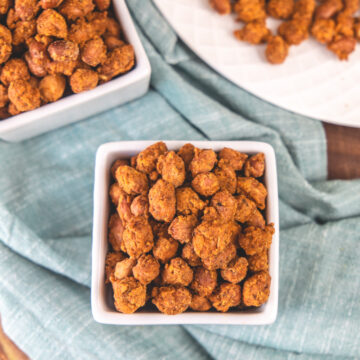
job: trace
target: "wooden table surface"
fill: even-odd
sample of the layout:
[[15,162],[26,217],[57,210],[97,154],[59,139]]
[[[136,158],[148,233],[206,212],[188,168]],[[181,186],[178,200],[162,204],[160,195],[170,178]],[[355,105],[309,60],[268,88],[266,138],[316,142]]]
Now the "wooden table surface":
[[[349,179],[360,178],[360,128],[358,129],[327,124],[324,123],[328,146],[328,179]],[[2,330],[0,322],[0,360],[30,360],[6,335]]]

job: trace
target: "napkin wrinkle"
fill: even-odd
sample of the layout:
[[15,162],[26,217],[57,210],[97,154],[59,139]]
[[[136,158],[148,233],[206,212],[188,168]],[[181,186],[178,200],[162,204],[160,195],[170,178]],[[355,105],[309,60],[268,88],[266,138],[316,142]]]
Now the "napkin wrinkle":
[[[254,344],[250,347],[247,342],[236,339],[235,340],[234,344],[241,348],[236,349],[236,353],[238,357],[234,354],[228,353],[226,357],[222,356],[220,360],[231,359],[243,359],[246,352],[247,356],[246,359],[262,360],[269,359],[271,360],[276,359],[316,359],[322,360],[323,359],[357,359],[352,356],[342,356],[331,354],[312,353],[310,352],[294,351],[290,349],[285,349],[269,346],[268,345]],[[189,331],[193,337],[197,339],[198,343],[202,344],[201,338],[204,338],[203,345],[215,342],[227,343],[228,338],[217,333],[207,329],[205,325],[188,325]],[[251,356],[253,355],[245,350],[251,350],[251,348],[257,348],[256,356]],[[211,341],[207,335],[215,337],[217,341]],[[219,358],[214,355],[216,354],[210,354],[214,359]],[[259,349],[261,352],[261,357],[258,353]],[[256,327],[260,329],[260,326]]]
[[[60,242],[49,239],[41,239],[27,226],[18,219],[14,214],[10,214],[5,208],[0,206],[0,241],[7,246],[13,251],[30,261],[48,270],[52,271],[60,276],[64,276],[82,285],[90,287],[90,256],[86,250],[86,258],[80,254],[76,256],[76,263],[69,256],[71,253],[74,257],[74,250],[88,249],[90,245],[89,236],[83,238],[88,244],[84,243],[83,246],[70,246],[70,251],[64,253],[65,245],[64,241]],[[66,238],[74,245],[74,238]],[[21,238],[21,242],[13,240]],[[84,242],[80,238],[80,243]]]
[[174,31],[169,25],[168,23],[153,4],[149,3],[147,6],[151,7],[152,16],[148,17],[148,11],[143,11],[142,9],[144,4],[144,0],[132,0],[128,2],[128,7],[136,22],[136,26],[147,29],[148,31],[145,35],[140,30],[140,35],[142,42],[144,39],[144,35],[153,46],[157,51],[163,55],[165,61],[170,64],[174,65],[184,61],[186,61],[194,57],[191,51],[185,47]]

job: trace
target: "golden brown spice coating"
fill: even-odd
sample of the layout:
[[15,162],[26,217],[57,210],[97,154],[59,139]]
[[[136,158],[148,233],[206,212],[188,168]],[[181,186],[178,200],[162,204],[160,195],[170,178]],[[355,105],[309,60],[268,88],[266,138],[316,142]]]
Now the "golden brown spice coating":
[[10,102],[8,106],[8,112],[9,114],[14,116],[19,114],[22,112],[18,110],[13,103]]
[[139,308],[145,304],[146,300],[146,286],[142,284],[133,277],[129,277],[119,280],[118,281],[113,275],[110,279],[113,288],[114,294],[114,304],[116,309],[120,312],[129,314],[135,312]]
[[211,306],[211,304],[209,300],[205,297],[199,296],[201,295],[194,295],[192,296],[192,300],[190,306],[191,309],[195,311],[202,312],[204,312],[210,310]]
[[92,11],[93,11],[95,6],[92,0],[64,0],[61,5],[59,9],[60,13],[64,16],[69,20],[75,20],[78,18],[83,17],[87,15]]
[[71,88],[74,93],[79,93],[81,92],[90,90],[96,87],[98,83],[99,79],[97,72],[89,69],[81,69],[79,68],[71,75],[70,80],[70,84]]
[[39,85],[40,95],[42,100],[46,103],[55,101],[59,99],[63,96],[66,84],[66,80],[63,76],[59,74],[53,75],[48,75],[41,79]]
[[236,171],[241,171],[245,162],[248,157],[248,155],[232,149],[224,147],[219,153],[219,159],[223,159]]
[[135,217],[126,223],[124,232],[123,233],[123,239],[124,245],[129,256],[135,258],[139,258],[142,254],[147,253],[152,249],[154,244],[153,240],[153,236],[152,229],[149,223],[146,218],[142,217]]
[[130,209],[131,213],[135,216],[143,216],[148,217],[149,213],[149,206],[148,199],[146,195],[139,195],[133,199],[131,203]]
[[198,295],[206,297],[212,294],[217,285],[217,273],[218,272],[209,270],[203,267],[197,267],[194,271],[194,275],[193,280],[190,286],[192,290],[194,290]]
[[156,241],[152,251],[155,258],[159,260],[162,263],[166,263],[176,255],[178,248],[178,242],[169,236],[164,235],[160,235]]
[[180,214],[187,215],[191,214],[198,215],[199,211],[203,210],[206,204],[199,198],[198,194],[188,187],[182,188],[176,188],[176,209]]
[[192,298],[190,291],[184,287],[180,287],[168,286],[166,287],[154,288],[152,292],[152,301],[156,306],[160,312],[169,315],[174,315],[179,314],[185,311],[190,306]]
[[152,187],[149,192],[149,210],[151,214],[155,219],[159,221],[170,222],[174,218],[176,210],[175,208],[176,204],[175,189],[173,185],[161,179],[159,179]]
[[46,71],[50,74],[55,74],[59,73],[67,76],[71,76],[75,70],[75,68],[79,65],[78,61],[63,61],[65,62],[59,61],[51,61],[46,64]]
[[48,52],[52,60],[61,62],[66,61],[77,60],[77,59],[79,55],[79,48],[77,44],[71,41],[65,40],[59,40],[52,42],[48,47]]
[[107,11],[101,12],[94,11],[94,12],[89,13],[86,17],[91,27],[93,34],[94,38],[96,36],[102,36],[105,32],[107,28],[109,20],[108,14]]
[[136,169],[147,174],[149,174],[154,170],[156,169],[156,163],[160,155],[164,154],[168,151],[167,147],[165,143],[161,141],[149,146],[138,154],[136,158]]
[[142,255],[138,260],[136,266],[134,266],[132,270],[133,272],[134,277],[143,284],[148,284],[156,278],[160,273],[160,265],[157,259],[152,256],[153,255],[147,254],[146,255]]
[[122,32],[120,24],[113,18],[108,18],[106,24],[106,34],[111,35],[116,37],[120,37]]
[[335,36],[332,42],[327,45],[327,48],[331,51],[341,60],[348,60],[348,56],[355,50],[356,43],[356,39],[354,37],[344,36]]
[[118,206],[120,196],[123,191],[120,187],[118,183],[116,183],[118,182],[114,183],[110,186],[109,195],[113,204],[116,206]]
[[16,16],[22,20],[25,21],[33,19],[37,13],[39,9],[39,5],[37,0],[15,0],[14,4],[15,12]]
[[40,106],[40,94],[39,89],[35,87],[28,81],[19,79],[14,81],[10,83],[8,90],[8,95],[10,100],[18,110],[22,112],[32,110]]
[[214,167],[217,161],[217,157],[215,152],[211,149],[206,149],[202,150],[195,148],[194,151],[194,156],[189,165],[189,169],[191,172],[193,177],[196,177],[198,174],[210,172]]
[[228,311],[230,307],[234,307],[240,305],[241,301],[241,289],[240,285],[236,284],[226,283],[222,283],[216,290],[209,298],[211,302],[213,307],[214,307],[219,311],[224,312]]
[[0,38],[1,38],[7,43],[12,43],[12,34],[10,30],[6,27],[4,25],[0,25]]
[[188,172],[189,166],[194,156],[195,152],[195,148],[192,144],[188,143],[181,147],[177,153],[183,160],[186,168],[186,172],[187,170]]
[[265,187],[262,183],[255,179],[250,177],[239,177],[237,180],[237,194],[244,195],[254,201],[259,209],[263,210],[265,207],[265,202],[267,195],[267,191]]
[[209,206],[204,208],[202,219],[203,222],[211,222],[216,220],[221,221],[223,220],[220,217],[220,216],[215,208],[211,206]]
[[266,27],[265,19],[258,19],[260,20],[255,20],[245,24],[245,25],[242,29],[234,31],[235,37],[242,41],[245,41],[251,44],[258,44],[266,42],[269,36],[271,35],[271,31]]
[[248,267],[248,262],[246,258],[244,257],[238,257],[240,258],[236,258],[229,263],[227,268],[221,270],[221,275],[224,280],[234,284],[241,282],[246,276]]
[[131,195],[129,195],[122,190],[119,185],[119,188],[116,195],[117,195],[117,212],[124,224],[129,221],[133,218],[133,215],[131,211],[131,205],[133,198]]
[[97,37],[88,41],[87,41],[82,49],[81,54],[81,58],[83,62],[89,65],[94,67],[104,62],[107,58],[106,53],[107,51],[106,46],[104,42],[101,38],[102,37]]
[[24,60],[14,58],[6,62],[1,71],[1,81],[5,86],[9,86],[11,82],[18,80],[28,80],[30,79],[30,75],[28,71],[28,69]]
[[257,209],[256,208],[254,212],[248,219],[247,217],[246,224],[248,226],[254,226],[263,229],[265,228],[265,220],[263,216],[259,210]]
[[231,4],[231,0],[209,0],[210,4],[218,13],[223,15],[228,14],[230,13],[232,8]]
[[201,258],[197,256],[197,255],[194,250],[193,244],[190,242],[186,244],[185,244],[182,249],[182,253],[181,255],[183,259],[185,259],[188,264],[193,267],[200,266],[202,265]]
[[171,285],[188,286],[192,282],[193,278],[193,271],[189,265],[180,257],[177,257],[170,260],[170,262],[166,264],[161,274],[163,283]]
[[51,36],[65,39],[68,33],[67,29],[67,25],[64,17],[55,10],[51,9],[48,9],[43,11],[37,19],[37,31],[39,35]]
[[126,43],[122,40],[112,35],[106,35],[105,33],[104,38],[104,42],[108,51],[111,51],[116,48],[121,47]]
[[274,39],[273,48],[273,56],[268,58],[268,60],[272,59],[274,64],[282,63],[285,59],[288,53],[288,45],[298,45],[302,42],[307,39],[309,34],[308,29],[308,21],[300,19],[301,20],[292,19],[291,21],[284,22],[280,25],[278,29],[278,33],[280,36],[276,37],[276,43]]
[[242,230],[242,228],[236,221],[232,221],[229,223],[229,227],[231,231],[231,237],[232,243],[236,246],[238,246],[238,237]]
[[349,37],[353,37],[354,35],[354,27],[355,19],[350,15],[346,12],[345,11],[340,13],[339,13],[336,18],[336,25],[335,29],[336,35],[341,36],[341,35]]
[[9,58],[11,54],[12,50],[12,46],[11,43],[7,42],[2,38],[0,38],[0,64],[6,62]]
[[359,19],[357,19],[354,25],[354,35],[358,42],[359,40],[360,42],[360,24]]
[[114,277],[119,280],[128,277],[132,275],[132,270],[136,263],[136,260],[131,258],[126,258],[116,263],[114,271]]
[[211,200],[211,205],[215,208],[221,219],[222,219],[226,222],[233,221],[237,210],[237,200],[226,190],[221,190],[214,195]]
[[0,84],[0,108],[2,108],[6,106],[9,101],[9,99],[7,89],[4,85]]
[[293,12],[294,8],[294,0],[269,0],[267,4],[267,13],[271,16],[278,19],[289,19],[291,16]]
[[288,54],[288,50],[289,46],[281,36],[271,36],[268,41],[265,53],[267,60],[272,64],[280,64],[284,62]]
[[335,21],[332,19],[326,19],[320,18],[315,20],[313,24],[311,29],[311,33],[315,39],[319,42],[323,44],[327,44],[331,42],[335,34]]
[[168,229],[169,234],[175,239],[179,241],[182,245],[191,241],[194,228],[198,225],[198,220],[196,216],[192,215],[186,215],[184,216],[180,215],[176,217],[171,223]]
[[94,0],[96,7],[101,11],[103,11],[109,8],[110,4],[110,0]]
[[97,69],[100,79],[104,81],[108,81],[114,77],[118,75],[126,72],[132,69],[134,65],[134,58],[135,58],[133,46],[128,44],[121,47],[116,48],[109,52],[106,61]]
[[108,239],[114,251],[126,251],[124,244],[123,239],[124,226],[122,221],[116,212],[115,214],[111,215],[110,220],[109,218],[108,235]]
[[315,19],[329,19],[333,17],[337,12],[341,11],[343,7],[343,3],[342,0],[325,0],[320,3],[317,7],[315,11]]
[[27,41],[28,46],[29,50],[25,55],[25,59],[27,63],[29,69],[32,74],[38,77],[44,77],[47,73],[47,65],[50,61],[47,52],[46,44],[43,43],[32,38]]
[[12,4],[11,0],[0,0],[0,14],[4,15],[5,14],[8,12],[9,8]]
[[116,160],[113,164],[111,168],[111,173],[114,179],[116,180],[116,171],[119,166],[125,165],[129,165],[129,161],[124,159],[118,159],[120,160]]
[[240,195],[236,197],[237,203],[237,209],[235,215],[235,220],[236,220],[241,223],[244,223],[249,220],[256,210],[256,206],[255,202],[254,202],[243,195]]
[[35,20],[32,20],[28,21],[20,21],[15,24],[15,28],[13,32],[13,45],[19,45],[26,42],[26,40],[33,36],[35,34],[36,30],[36,22]]
[[59,6],[63,1],[64,0],[40,0],[40,5],[42,8],[43,9],[55,8]]
[[146,193],[148,189],[148,180],[146,175],[127,165],[119,166],[116,172],[116,178],[120,186],[127,194],[134,195]]
[[300,19],[305,20],[309,23],[311,19],[313,16],[316,5],[316,4],[315,0],[297,0],[295,3],[294,8],[293,19]]
[[218,255],[210,255],[210,256],[206,258],[202,258],[202,260],[203,266],[209,270],[225,269],[228,265],[231,260],[236,256],[236,247],[232,242],[224,248]]
[[106,255],[105,262],[105,274],[106,278],[105,283],[109,283],[109,280],[110,276],[114,274],[115,268],[117,263],[122,261],[125,257],[125,255],[123,253],[119,252],[110,252]]
[[195,228],[193,238],[193,244],[195,252],[199,257],[203,258],[207,258],[218,255],[231,243],[232,237],[232,232],[228,225],[228,224],[219,221],[205,222],[203,221],[200,225]]
[[254,178],[260,177],[264,174],[265,164],[265,157],[264,153],[259,153],[257,154],[252,156],[246,160],[244,168],[244,173],[246,177],[256,177]]
[[196,176],[192,181],[191,184],[193,189],[198,193],[203,196],[207,197],[211,196],[217,192],[220,188],[219,182],[217,177],[214,173],[210,172],[206,173],[201,173],[197,175]]
[[69,30],[68,39],[82,45],[83,44],[89,40],[91,40],[96,34],[95,35],[95,30],[92,24],[85,18],[80,18],[70,25]]
[[254,255],[262,252],[270,248],[272,241],[272,236],[274,233],[274,228],[272,223],[266,226],[264,230],[252,226],[245,228],[243,234],[240,234],[238,239],[240,247],[245,251],[247,255]]
[[265,0],[239,0],[235,3],[234,8],[234,10],[237,15],[237,19],[246,23],[256,20],[265,18],[266,17],[265,8]]
[[268,251],[266,250],[264,251],[248,257],[248,267],[249,271],[253,272],[266,271],[268,270]]
[[229,164],[226,160],[222,159],[220,159],[218,163],[217,168],[215,168],[214,173],[217,177],[219,182],[220,189],[229,191],[232,194],[234,194],[236,190],[236,183],[237,183],[235,170]]
[[16,14],[14,8],[10,8],[7,14],[6,20],[6,24],[9,29],[13,30],[15,28],[17,20],[18,21],[19,21],[19,17]]
[[185,179],[185,167],[184,162],[180,156],[173,151],[170,151],[165,154],[159,156],[156,167],[158,172],[162,176],[163,180],[167,181],[175,186],[175,188],[181,186]]
[[265,303],[268,299],[270,292],[271,277],[270,277],[269,273],[265,271],[261,271],[253,275],[244,282],[243,287],[243,302],[245,306],[254,306],[258,307]]

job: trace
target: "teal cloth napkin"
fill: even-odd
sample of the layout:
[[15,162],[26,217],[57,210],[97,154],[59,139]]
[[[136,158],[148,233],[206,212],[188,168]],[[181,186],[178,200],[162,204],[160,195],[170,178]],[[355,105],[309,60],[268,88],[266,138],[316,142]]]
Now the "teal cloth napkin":
[[[184,46],[151,2],[147,0],[132,0],[128,3],[152,66],[151,90],[140,99],[85,120],[19,144],[0,143],[0,310],[5,331],[31,358],[48,360],[87,359],[289,359],[355,358],[360,356],[360,181],[326,181],[327,166],[325,137],[321,123],[280,109],[261,100],[232,84],[213,71]],[[258,140],[270,143],[276,151],[279,183],[281,231],[280,238],[280,278],[279,311],[277,321],[272,326],[176,326],[122,327],[99,325],[91,318],[90,299],[92,199],[95,151],[103,142],[136,139],[235,140]]]

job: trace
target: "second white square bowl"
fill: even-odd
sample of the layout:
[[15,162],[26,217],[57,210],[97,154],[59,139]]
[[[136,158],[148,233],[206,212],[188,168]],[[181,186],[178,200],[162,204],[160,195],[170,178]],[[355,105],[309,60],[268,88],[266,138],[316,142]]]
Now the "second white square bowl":
[[149,87],[151,68],[147,56],[141,43],[133,22],[124,0],[112,0],[115,14],[121,25],[125,37],[129,44],[133,46],[135,54],[135,66],[131,71],[93,89],[88,91],[77,94],[72,94],[53,103],[47,104],[37,109],[14,116],[4,120],[0,121],[0,139],[12,142],[17,142],[69,124],[125,103],[141,96],[145,94]]
[[226,313],[212,312],[187,312],[172,316],[163,314],[159,312],[149,312],[142,310],[133,314],[123,314],[116,311],[113,305],[111,289],[105,286],[105,259],[108,248],[108,224],[110,205],[109,195],[110,177],[110,169],[114,161],[118,159],[128,159],[137,154],[156,141],[124,141],[103,144],[99,147],[96,157],[94,193],[94,207],[92,257],[92,272],[91,303],[93,316],[96,321],[101,323],[118,325],[191,324],[216,324],[239,325],[263,325],[272,323],[276,320],[278,305],[279,268],[279,226],[277,177],[275,153],[272,147],[268,143],[247,141],[164,141],[170,150],[177,150],[186,143],[190,142],[195,146],[201,149],[212,149],[217,152],[226,146],[251,155],[262,151],[265,155],[265,184],[268,191],[266,214],[266,223],[274,223],[275,232],[269,254],[269,271],[272,279],[269,298],[266,304],[257,309],[234,311]]

